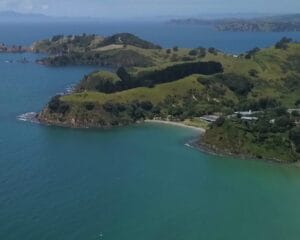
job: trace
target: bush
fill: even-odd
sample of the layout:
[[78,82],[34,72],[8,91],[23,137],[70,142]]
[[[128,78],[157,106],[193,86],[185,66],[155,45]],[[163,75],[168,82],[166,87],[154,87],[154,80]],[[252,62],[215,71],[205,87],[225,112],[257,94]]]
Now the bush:
[[130,74],[128,73],[124,67],[120,67],[117,71],[116,73],[121,80],[125,82],[131,81],[130,80]]
[[95,108],[95,104],[92,102],[88,102],[90,103],[85,103],[85,106],[86,110],[90,111],[94,109]]
[[284,116],[288,115],[287,109],[284,107],[280,106],[274,109],[274,110],[277,116],[283,116],[286,115]]
[[277,107],[281,105],[281,103],[277,101],[278,100],[273,98],[267,97],[259,99],[258,104],[258,109],[264,109],[273,108]]
[[246,78],[246,77],[234,74],[223,74],[218,76],[218,80],[232,91],[239,95],[245,96],[251,91],[254,86],[250,79]]
[[284,86],[290,91],[296,91],[300,89],[300,81],[298,76],[296,75],[288,75],[287,77],[283,79],[284,81]]
[[257,77],[258,73],[259,72],[255,69],[250,69],[249,72],[248,72],[251,77]]
[[64,102],[61,101],[60,98],[62,96],[58,95],[52,98],[48,104],[48,109],[49,107],[50,111],[57,113],[65,114],[69,109],[70,108],[68,104]]
[[290,131],[289,136],[290,140],[294,143],[296,147],[296,150],[299,154],[300,152],[300,127],[296,127],[294,128]]
[[281,131],[283,132],[290,129],[294,125],[292,120],[287,116],[282,116],[275,119],[275,125],[276,131]]
[[212,47],[211,46],[208,50],[208,52],[212,54],[217,55],[218,53],[217,49],[216,49]]
[[177,62],[179,59],[178,60],[178,55],[177,54],[173,54],[171,57],[171,61],[173,62]]
[[225,118],[221,116],[221,117],[218,118],[214,123],[215,126],[220,127],[225,123]]
[[53,42],[55,42],[63,38],[65,36],[61,35],[56,35],[52,37],[51,40]]
[[182,57],[181,60],[185,62],[186,61],[193,61],[196,59],[194,57],[186,56]]
[[199,57],[203,58],[204,57],[206,56],[206,49],[202,47],[200,47],[198,48],[199,52]]
[[256,53],[260,51],[261,50],[257,47],[254,48],[246,53],[245,58],[247,59],[251,59]]
[[275,44],[275,48],[277,49],[281,49],[286,50],[288,48],[288,44],[292,42],[292,39],[291,38],[283,37],[280,41]]
[[141,108],[147,111],[149,111],[153,108],[153,104],[149,101],[142,101],[140,104]]
[[174,46],[176,47],[173,47],[173,51],[176,52],[179,50],[178,46]]
[[198,52],[196,49],[192,49],[194,50],[190,50],[189,53],[190,56],[197,56]]

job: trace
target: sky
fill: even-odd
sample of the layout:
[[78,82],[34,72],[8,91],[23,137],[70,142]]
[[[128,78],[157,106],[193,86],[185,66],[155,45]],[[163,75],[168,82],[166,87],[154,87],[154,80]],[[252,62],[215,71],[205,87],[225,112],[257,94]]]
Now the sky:
[[149,17],[172,16],[200,16],[204,14],[241,13],[272,13],[276,14],[285,13],[300,13],[300,0],[240,0],[0,0],[0,11],[14,11],[28,13],[40,13],[52,16],[63,16],[74,17],[83,16],[107,18]]

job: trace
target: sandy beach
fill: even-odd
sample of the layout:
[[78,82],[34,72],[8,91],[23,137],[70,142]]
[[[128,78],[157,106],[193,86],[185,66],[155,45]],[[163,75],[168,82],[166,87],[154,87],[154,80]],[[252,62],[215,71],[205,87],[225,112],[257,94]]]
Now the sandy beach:
[[148,123],[154,123],[170,125],[180,127],[188,128],[196,130],[202,133],[205,133],[206,130],[203,128],[192,126],[190,126],[180,122],[167,121],[163,120],[146,120],[143,122]]

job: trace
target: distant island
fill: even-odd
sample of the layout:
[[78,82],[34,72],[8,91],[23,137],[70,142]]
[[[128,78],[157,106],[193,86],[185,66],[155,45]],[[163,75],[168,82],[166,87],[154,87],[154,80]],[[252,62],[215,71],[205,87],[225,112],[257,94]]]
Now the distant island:
[[300,44],[285,37],[272,47],[265,49],[255,48],[237,56],[224,53],[212,47],[207,49],[200,47],[192,49],[184,49],[176,47],[166,49],[128,33],[121,33],[106,37],[94,35],[66,36],[55,36],[50,39],[35,42],[32,46],[32,51],[48,53],[48,57],[38,60],[39,63],[51,66],[82,65],[95,65],[112,67],[111,71],[95,71],[84,77],[71,94],[54,96],[43,110],[37,116],[40,122],[52,125],[77,128],[109,128],[115,126],[123,126],[148,120],[173,122],[206,129],[205,133],[196,144],[207,151],[287,163],[295,162],[300,159]]
[[77,21],[84,22],[93,22],[102,20],[100,18],[82,17],[69,17],[51,16],[35,13],[25,13],[13,11],[0,11],[0,22],[9,23],[23,23],[25,22],[30,23],[34,22],[39,23],[44,22],[42,23],[65,22],[79,22]]
[[292,15],[287,15],[268,17],[253,18],[249,19],[237,18],[232,18],[216,19],[208,20],[195,18],[183,19],[174,19],[169,22],[170,24],[189,25],[209,25],[215,27],[217,30],[222,31],[245,32],[291,32],[300,31],[300,14],[290,14]]
[[29,47],[25,47],[20,45],[16,45],[8,46],[4,43],[0,43],[0,53],[19,53],[30,52],[33,50]]

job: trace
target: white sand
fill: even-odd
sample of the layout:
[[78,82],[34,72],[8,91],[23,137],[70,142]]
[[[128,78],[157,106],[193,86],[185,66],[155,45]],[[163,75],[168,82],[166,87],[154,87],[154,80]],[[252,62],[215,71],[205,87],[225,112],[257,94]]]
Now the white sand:
[[160,120],[146,120],[143,122],[150,123],[154,123],[165,124],[175,126],[187,128],[193,129],[198,131],[202,133],[205,133],[206,130],[203,128],[192,126],[187,125],[183,123],[170,121]]

